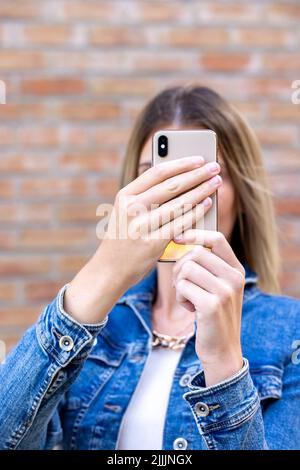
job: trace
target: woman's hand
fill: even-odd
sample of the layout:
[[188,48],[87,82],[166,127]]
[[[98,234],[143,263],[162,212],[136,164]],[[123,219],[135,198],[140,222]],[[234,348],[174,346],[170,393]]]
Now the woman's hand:
[[132,285],[138,282],[151,269],[162,254],[169,241],[184,231],[192,227],[210,208],[212,201],[209,197],[220,185],[222,181],[218,174],[220,170],[219,165],[205,164],[203,157],[185,157],[177,160],[162,163],[148,170],[118,192],[113,207],[107,230],[99,247],[95,254],[68,286],[65,297],[65,309],[77,320],[84,323],[95,323],[102,320],[122,294]]
[[174,240],[178,243],[202,244],[176,262],[173,272],[177,300],[196,316],[197,325],[196,340],[196,351],[204,370],[206,386],[210,386],[228,378],[240,370],[243,364],[240,338],[241,318],[245,277],[244,268],[236,257],[230,245],[223,234],[219,232],[192,229],[186,231],[181,238]]

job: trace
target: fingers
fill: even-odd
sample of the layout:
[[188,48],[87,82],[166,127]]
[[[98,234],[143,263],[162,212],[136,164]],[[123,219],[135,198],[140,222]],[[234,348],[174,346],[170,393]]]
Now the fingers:
[[[219,269],[225,269],[226,262],[232,267],[242,274],[244,274],[244,268],[237,258],[229,243],[221,232],[195,229],[190,229],[183,233],[182,238],[177,238],[173,241],[177,243],[195,244],[199,243],[204,246],[199,246],[177,261],[173,271],[175,275],[180,268],[182,263],[187,259],[194,258],[192,259],[198,260],[204,263],[208,270],[210,267],[215,270],[214,274],[219,275],[220,273]],[[213,254],[225,262],[225,264],[219,263],[219,267],[213,261]],[[203,247],[211,248],[211,252],[210,252]]]
[[[171,240],[177,235],[181,233],[186,230],[201,219],[205,212],[210,208],[207,206],[205,207],[203,202],[175,219],[159,228],[157,231],[153,232],[155,237]],[[211,204],[211,202],[208,203]]]
[[[200,191],[196,188],[179,197],[160,206],[160,207],[149,212],[149,219],[150,227],[154,230],[165,224],[166,224],[189,211],[195,206],[198,205],[198,210],[201,212],[202,209],[202,216],[204,216],[212,205],[212,200],[210,197],[206,197],[204,191]],[[203,200],[203,195],[205,198]]]
[[211,307],[214,297],[206,291],[192,282],[186,279],[182,279],[177,283],[176,290],[176,300],[184,306],[185,302],[189,302],[194,306],[194,310],[202,309],[201,308],[200,302],[203,302],[203,306],[205,307],[204,311],[210,311]]
[[219,278],[193,260],[187,260],[182,266],[176,277],[176,284],[182,279],[188,280],[208,292],[212,294],[218,294],[222,295],[225,288],[223,281]]
[[204,165],[204,159],[200,156],[192,156],[190,157],[186,157],[170,161],[164,162],[152,167],[146,171],[133,181],[121,190],[126,194],[139,194],[147,190],[153,186],[158,184],[176,175],[187,172],[200,167]]
[[217,174],[220,170],[220,166],[216,163],[216,166],[211,166],[209,162],[202,167],[173,177],[166,180],[159,184],[153,186],[146,191],[138,195],[139,202],[149,208],[153,204],[163,204],[188,191],[193,188],[198,189],[199,192],[202,199],[211,194],[220,186],[222,181],[221,177]]

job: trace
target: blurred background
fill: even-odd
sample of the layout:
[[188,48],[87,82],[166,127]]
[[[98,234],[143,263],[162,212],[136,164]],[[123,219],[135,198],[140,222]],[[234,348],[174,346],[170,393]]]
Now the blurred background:
[[96,208],[99,203],[112,201],[118,185],[121,164],[130,129],[138,112],[150,97],[163,88],[172,84],[196,82],[213,88],[235,104],[254,128],[260,140],[274,195],[283,263],[281,282],[283,293],[300,297],[300,105],[292,102],[292,82],[300,78],[300,1],[255,0],[249,1],[143,0],[0,0],[0,79],[7,84],[7,105],[0,105],[0,338],[10,348],[28,325],[35,321],[41,310],[56,294],[59,288],[75,274],[92,253],[97,244],[95,232],[97,221]]

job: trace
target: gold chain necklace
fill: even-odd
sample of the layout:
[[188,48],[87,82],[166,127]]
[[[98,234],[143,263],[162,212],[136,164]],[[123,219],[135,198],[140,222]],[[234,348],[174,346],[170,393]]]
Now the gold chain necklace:
[[159,333],[155,330],[153,330],[152,333],[153,334],[152,341],[152,346],[153,348],[160,347],[166,348],[174,350],[179,350],[183,349],[190,338],[194,335],[194,331],[187,335],[179,337],[173,336],[168,335]]

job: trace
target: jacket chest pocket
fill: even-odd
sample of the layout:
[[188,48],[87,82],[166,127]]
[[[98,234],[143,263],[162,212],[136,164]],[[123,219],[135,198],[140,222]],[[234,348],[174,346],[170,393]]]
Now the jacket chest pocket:
[[68,393],[67,410],[75,410],[83,407],[88,407],[95,396],[99,394],[101,390],[121,364],[127,352],[126,349],[118,347],[110,342],[109,338],[103,335],[99,335],[93,347],[79,376]]
[[90,353],[88,359],[94,361],[100,365],[100,366],[117,368],[119,367],[127,351],[125,348],[119,346],[112,343],[109,336],[103,332],[103,333],[98,336],[95,341],[94,347]]
[[259,397],[263,405],[273,400],[279,400],[282,396],[282,391],[283,381],[282,383],[283,370],[277,366],[269,365],[251,365],[250,368],[250,373],[254,384],[258,392]]
[[88,357],[80,374],[68,392],[66,398],[66,403],[64,407],[64,449],[90,449],[93,444],[95,424],[103,409],[105,397],[105,388],[116,372],[121,366],[126,354],[126,348],[121,348],[111,342],[108,337],[99,335]]

